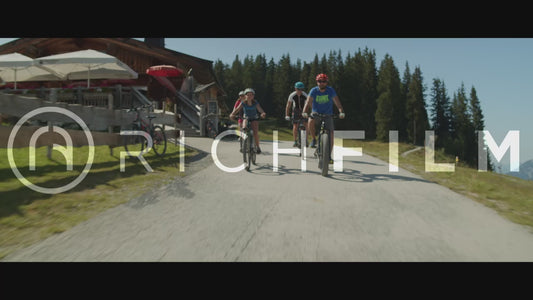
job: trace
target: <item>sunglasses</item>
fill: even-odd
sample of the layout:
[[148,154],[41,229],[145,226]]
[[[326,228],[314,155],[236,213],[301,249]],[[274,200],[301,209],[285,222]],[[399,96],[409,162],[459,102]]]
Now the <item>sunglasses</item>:
[[317,81],[317,83],[327,83],[327,81]]

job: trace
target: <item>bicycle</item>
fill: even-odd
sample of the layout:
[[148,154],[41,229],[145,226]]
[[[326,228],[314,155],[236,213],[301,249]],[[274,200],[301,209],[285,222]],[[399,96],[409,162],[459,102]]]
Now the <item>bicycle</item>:
[[[161,126],[152,124],[152,119],[156,118],[156,116],[150,115],[147,116],[148,121],[141,118],[140,111],[149,107],[152,105],[145,105],[129,109],[127,111],[136,113],[136,117],[128,130],[139,131],[144,131],[148,133],[152,139],[152,148],[157,156],[162,156],[165,154],[167,146],[167,140],[165,132]],[[138,150],[143,151],[148,142],[144,137],[137,135],[126,135],[124,139],[124,148],[129,154],[129,150]]]
[[[302,144],[302,131],[305,131],[307,136],[307,129],[304,123],[305,122],[307,122],[307,118],[300,117],[298,120],[297,127],[297,147],[300,148],[301,148]],[[307,148],[307,137],[305,137],[306,145]],[[291,119],[291,125],[294,119],[294,118]],[[299,156],[301,156],[302,155],[300,151]]]
[[209,117],[213,116],[216,116],[216,114],[212,113],[208,113],[210,114],[207,114],[203,117],[205,121],[206,127],[205,125],[207,136],[214,139],[218,134],[218,133],[212,119]]
[[[246,136],[241,144],[241,151],[243,155],[243,159],[244,163],[246,163],[245,167],[246,171],[249,171],[252,164],[256,165],[256,157],[257,151],[254,139],[252,126],[251,125],[251,119],[247,117],[243,117],[248,120],[247,126],[244,132]],[[257,118],[258,119],[252,119],[258,121],[261,119]]]
[[320,114],[315,112],[311,114],[312,118],[320,118],[320,130],[318,136],[318,144],[316,150],[315,148],[314,156],[318,158],[318,168],[321,169],[321,175],[327,177],[329,169],[330,153],[331,146],[330,135],[330,130],[325,128],[325,120],[329,118],[337,118],[333,115]]

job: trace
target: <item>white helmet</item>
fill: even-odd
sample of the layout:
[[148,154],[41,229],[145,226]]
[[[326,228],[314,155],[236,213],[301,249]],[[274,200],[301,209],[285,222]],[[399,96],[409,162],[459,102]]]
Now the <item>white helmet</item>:
[[244,94],[247,94],[249,92],[253,93],[255,96],[255,92],[252,88],[248,88],[244,90]]

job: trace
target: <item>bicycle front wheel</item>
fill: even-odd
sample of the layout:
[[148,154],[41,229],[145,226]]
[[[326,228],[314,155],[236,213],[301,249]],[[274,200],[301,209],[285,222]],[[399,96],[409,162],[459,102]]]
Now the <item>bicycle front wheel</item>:
[[321,158],[320,158],[322,162],[322,176],[328,176],[329,164],[330,147],[329,142],[329,134],[327,133],[325,133],[320,136],[321,142]]
[[246,170],[249,171],[252,163],[254,151],[253,150],[253,138],[251,137],[251,133],[250,135],[247,139],[246,148],[247,155]]
[[167,140],[166,135],[162,127],[158,125],[154,126],[152,134],[153,144],[152,146],[155,153],[159,156],[161,156],[165,154],[167,146]]
[[241,140],[241,150],[243,157],[243,162],[247,163],[247,159],[248,143],[249,137],[244,138],[246,139]]

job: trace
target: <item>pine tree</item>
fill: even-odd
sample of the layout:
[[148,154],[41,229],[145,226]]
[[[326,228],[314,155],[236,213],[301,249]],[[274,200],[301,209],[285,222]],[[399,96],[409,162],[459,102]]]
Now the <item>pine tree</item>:
[[[484,122],[484,118],[477,92],[473,85],[470,94],[470,98],[469,107],[472,123],[474,129],[476,133],[475,138],[475,143],[479,148],[478,141],[479,143],[477,132],[479,131],[483,131],[485,127]],[[490,155],[487,154],[487,167],[489,171],[493,171],[493,167],[490,159]],[[478,157],[476,155],[474,158],[474,165],[478,166],[477,165],[478,161]]]
[[309,90],[313,87],[317,85],[316,82],[316,77],[320,72],[320,68],[318,54],[315,54],[315,56],[313,62],[309,65],[311,66],[310,69],[309,76],[306,81],[306,86],[307,86]]
[[432,128],[436,136],[435,145],[436,148],[445,148],[450,145],[450,109],[450,100],[447,94],[445,83],[441,80],[434,77],[430,95],[431,99],[431,104],[430,108]]
[[376,139],[376,122],[375,115],[377,108],[377,102],[378,94],[377,90],[378,82],[378,77],[376,63],[376,54],[374,50],[370,51],[367,46],[362,53],[363,63],[363,67],[361,75],[361,81],[362,85],[360,86],[361,96],[361,107],[359,108],[361,112],[361,118],[365,132],[365,137],[369,139]]
[[238,93],[245,89],[242,76],[243,72],[243,67],[238,55],[236,55],[235,59],[232,64],[231,68],[228,71],[226,78],[226,84],[227,84],[226,88],[230,103],[229,107],[232,108],[235,102],[238,97]]
[[470,100],[469,104],[470,114],[472,117],[472,122],[475,130],[484,130],[485,125],[484,124],[484,118],[481,107],[480,102],[478,98],[476,89],[472,86],[470,96]]
[[285,108],[287,97],[290,92],[294,90],[294,83],[292,80],[292,68],[289,55],[283,55],[278,64],[275,73],[273,84],[273,97],[272,102],[274,107],[273,112],[273,116],[280,118],[284,117],[285,113]]
[[265,83],[266,88],[264,97],[262,96],[264,100],[261,104],[263,108],[269,115],[273,115],[274,109],[274,102],[273,104],[274,94],[273,90],[276,65],[272,57],[266,66]]
[[[402,102],[401,99],[401,90],[399,73],[391,56],[386,54],[384,59],[381,63],[378,75],[378,83],[377,90],[379,95],[377,101],[377,109],[375,114],[377,139],[383,141],[388,141],[389,133],[390,130],[398,130],[400,126],[398,123],[399,118],[397,113]],[[400,132],[400,140],[403,138]]]
[[471,116],[468,109],[468,99],[465,92],[464,83],[462,83],[461,86],[454,95],[451,107],[451,122],[454,154],[459,157],[459,159],[472,166],[475,165],[475,158],[477,155],[477,145],[475,142],[475,132],[474,127],[471,121]]
[[424,96],[425,88],[423,84],[423,79],[420,67],[416,67],[409,84],[408,92],[406,96],[406,106],[407,126],[408,140],[414,144],[423,145],[425,137],[425,130],[429,129],[429,124]]
[[363,126],[361,115],[361,101],[362,99],[360,89],[362,84],[360,76],[361,70],[361,65],[356,63],[356,58],[354,58],[349,53],[344,64],[342,75],[336,80],[336,89],[343,106],[345,112],[348,117],[343,120],[339,120],[337,128],[341,129],[362,130]]
[[[221,61],[222,60],[216,60],[214,64],[213,70],[219,84],[225,89],[226,93],[228,92],[226,86],[227,88],[227,84],[226,75],[228,72],[228,66]],[[229,109],[232,109],[234,104],[230,99],[233,99],[227,95],[223,97],[223,100],[226,105]],[[230,112],[227,113],[231,113],[231,110]]]
[[311,65],[305,62],[303,62],[303,64],[298,81],[300,81],[304,83],[306,90],[307,93],[311,87],[308,84],[308,78],[310,77],[311,71]]
[[[397,121],[399,125],[399,129],[400,135],[403,135],[407,137],[406,141],[411,141],[413,136],[413,127],[408,125],[408,121],[409,123],[408,117],[413,114],[413,111],[407,111],[407,99],[409,92],[410,84],[412,79],[412,75],[407,61],[406,64],[403,76],[401,83],[401,102],[398,106],[400,110],[397,113],[399,120]],[[409,136],[409,131],[411,132],[411,136]],[[412,124],[413,120],[410,120]]]
[[263,55],[257,55],[254,61],[251,69],[252,73],[251,72],[252,86],[254,87],[258,100],[265,111],[270,115],[271,111],[266,111],[266,107],[271,107],[271,98],[266,97],[267,93],[267,89],[269,88],[266,84],[267,65],[266,58],[263,53]]

